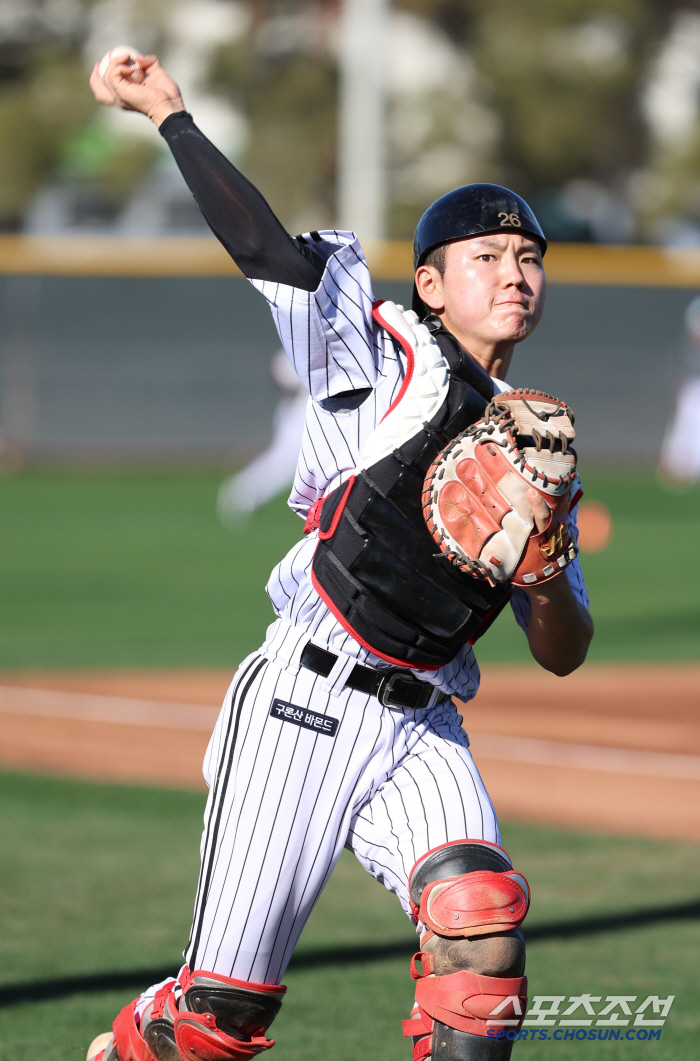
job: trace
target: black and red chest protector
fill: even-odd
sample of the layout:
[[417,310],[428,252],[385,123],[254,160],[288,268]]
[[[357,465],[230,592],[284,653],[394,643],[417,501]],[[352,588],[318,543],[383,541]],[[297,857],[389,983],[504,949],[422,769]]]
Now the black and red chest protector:
[[[426,472],[441,450],[461,432],[481,418],[494,389],[490,377],[434,317],[426,322],[450,368],[447,395],[435,416],[392,453],[344,482],[324,499],[319,520],[319,539],[312,563],[312,584],[343,627],[361,644],[377,656],[396,665],[424,669],[437,669],[452,659],[466,642],[474,643],[507,602],[511,592],[509,585],[493,586],[457,570],[437,550],[422,514],[421,497]],[[413,352],[400,334],[387,326],[376,303],[372,314],[403,348],[412,371]]]

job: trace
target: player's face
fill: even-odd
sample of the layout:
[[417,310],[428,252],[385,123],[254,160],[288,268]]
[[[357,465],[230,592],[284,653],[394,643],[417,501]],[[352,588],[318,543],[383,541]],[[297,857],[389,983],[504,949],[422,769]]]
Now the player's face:
[[459,240],[447,245],[444,276],[440,277],[437,269],[430,269],[434,281],[424,300],[441,314],[445,327],[468,345],[489,346],[519,342],[530,334],[541,318],[545,299],[545,278],[540,247],[535,241],[515,232],[504,232]]

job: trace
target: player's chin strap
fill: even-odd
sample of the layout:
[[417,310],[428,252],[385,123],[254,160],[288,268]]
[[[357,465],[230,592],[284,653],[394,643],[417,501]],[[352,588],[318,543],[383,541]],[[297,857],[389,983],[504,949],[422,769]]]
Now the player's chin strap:
[[507,1061],[527,1008],[527,980],[522,974],[524,967],[524,944],[519,927],[529,907],[529,889],[524,877],[513,870],[505,851],[489,842],[464,840],[441,845],[416,862],[409,879],[409,895],[414,916],[425,928],[421,950],[411,959],[411,976],[416,982],[415,1004],[410,1019],[403,1022],[404,1035],[414,1038],[414,1061],[430,1057],[436,1061]]
[[[274,1039],[266,1039],[266,1031],[281,1007],[286,986],[253,983],[202,970],[191,972],[185,965],[178,979],[165,982],[137,1019],[136,1011],[137,999],[122,1010],[114,1022],[112,1037],[102,1052],[95,1055],[92,1061],[222,1061],[246,1061],[274,1045]],[[175,995],[179,984],[179,1001]]]

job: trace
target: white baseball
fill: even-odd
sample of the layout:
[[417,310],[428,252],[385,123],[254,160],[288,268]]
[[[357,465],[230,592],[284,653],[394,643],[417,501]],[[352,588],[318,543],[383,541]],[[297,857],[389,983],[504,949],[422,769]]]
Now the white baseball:
[[121,59],[126,60],[130,58],[134,59],[139,54],[138,49],[127,45],[120,45],[113,48],[105,54],[99,64],[98,71],[102,79],[110,62],[116,59]]

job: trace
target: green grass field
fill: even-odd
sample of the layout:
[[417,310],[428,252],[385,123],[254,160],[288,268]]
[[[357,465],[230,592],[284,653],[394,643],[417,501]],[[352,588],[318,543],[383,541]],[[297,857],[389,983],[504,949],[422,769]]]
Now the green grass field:
[[[273,566],[301,535],[301,521],[277,498],[235,532],[224,531],[213,515],[218,476],[210,474],[155,474],[102,476],[34,473],[0,478],[0,668],[34,667],[235,665],[260,644],[273,613],[263,588]],[[696,546],[700,524],[700,489],[681,496],[665,495],[650,475],[626,476],[620,483],[611,476],[585,475],[586,496],[607,503],[615,521],[615,538],[606,552],[583,558],[597,631],[590,654],[592,660],[697,659],[700,655],[700,558]],[[528,661],[527,643],[507,611],[479,645],[478,656],[483,661]]]
[[[0,668],[235,665],[260,642],[273,615],[263,587],[272,566],[300,536],[301,524],[278,499],[233,534],[220,527],[213,514],[218,476],[201,474],[27,474],[0,478]],[[0,1061],[82,1061],[87,1043],[140,988],[177,966],[188,932],[196,878],[203,796],[0,773],[0,957]],[[506,823],[503,841],[533,886],[528,968],[532,994],[677,995],[659,1042],[528,1042],[517,1045],[516,1058],[655,1058],[669,1061],[694,1057],[700,1026],[696,987],[700,921],[700,846],[622,839]],[[399,1030],[413,995],[406,964],[415,937],[398,904],[345,853],[304,934],[297,957],[285,978],[290,995],[273,1029],[278,1061],[357,1061],[357,1057],[407,1061],[411,1053]],[[700,522],[700,490],[681,496],[664,495],[651,477],[586,476],[587,496],[607,503],[615,520],[615,539],[608,551],[583,559],[597,627],[592,660],[693,659],[700,657],[697,539]],[[528,657],[525,639],[507,614],[478,646],[482,661],[525,661]],[[670,566],[662,557],[683,558]]]
[[[0,1058],[4,1061],[82,1061],[87,1044],[146,983],[149,976],[177,970],[189,928],[204,799],[202,795],[0,774],[0,834],[4,860],[0,886]],[[699,846],[615,838],[507,824],[503,837],[516,865],[527,875],[533,888],[528,965],[531,994],[607,994],[677,996],[658,1042],[528,1042],[517,1045],[515,1056],[523,1059],[652,1058],[667,1061],[695,1056],[700,1020],[697,998],[698,910]],[[407,962],[416,938],[396,899],[363,872],[352,856],[345,852],[303,935],[296,960],[285,977],[290,992],[274,1027],[277,1061],[355,1061],[359,1058],[407,1061],[411,1055],[398,1023],[408,1013],[413,992]],[[648,923],[596,931],[595,918],[621,915],[646,910]],[[35,997],[16,1002],[17,985],[31,985]],[[123,973],[118,984],[89,978]],[[695,901],[695,919],[676,908]],[[65,979],[84,978],[72,991]],[[577,922],[566,936],[566,923]]]

